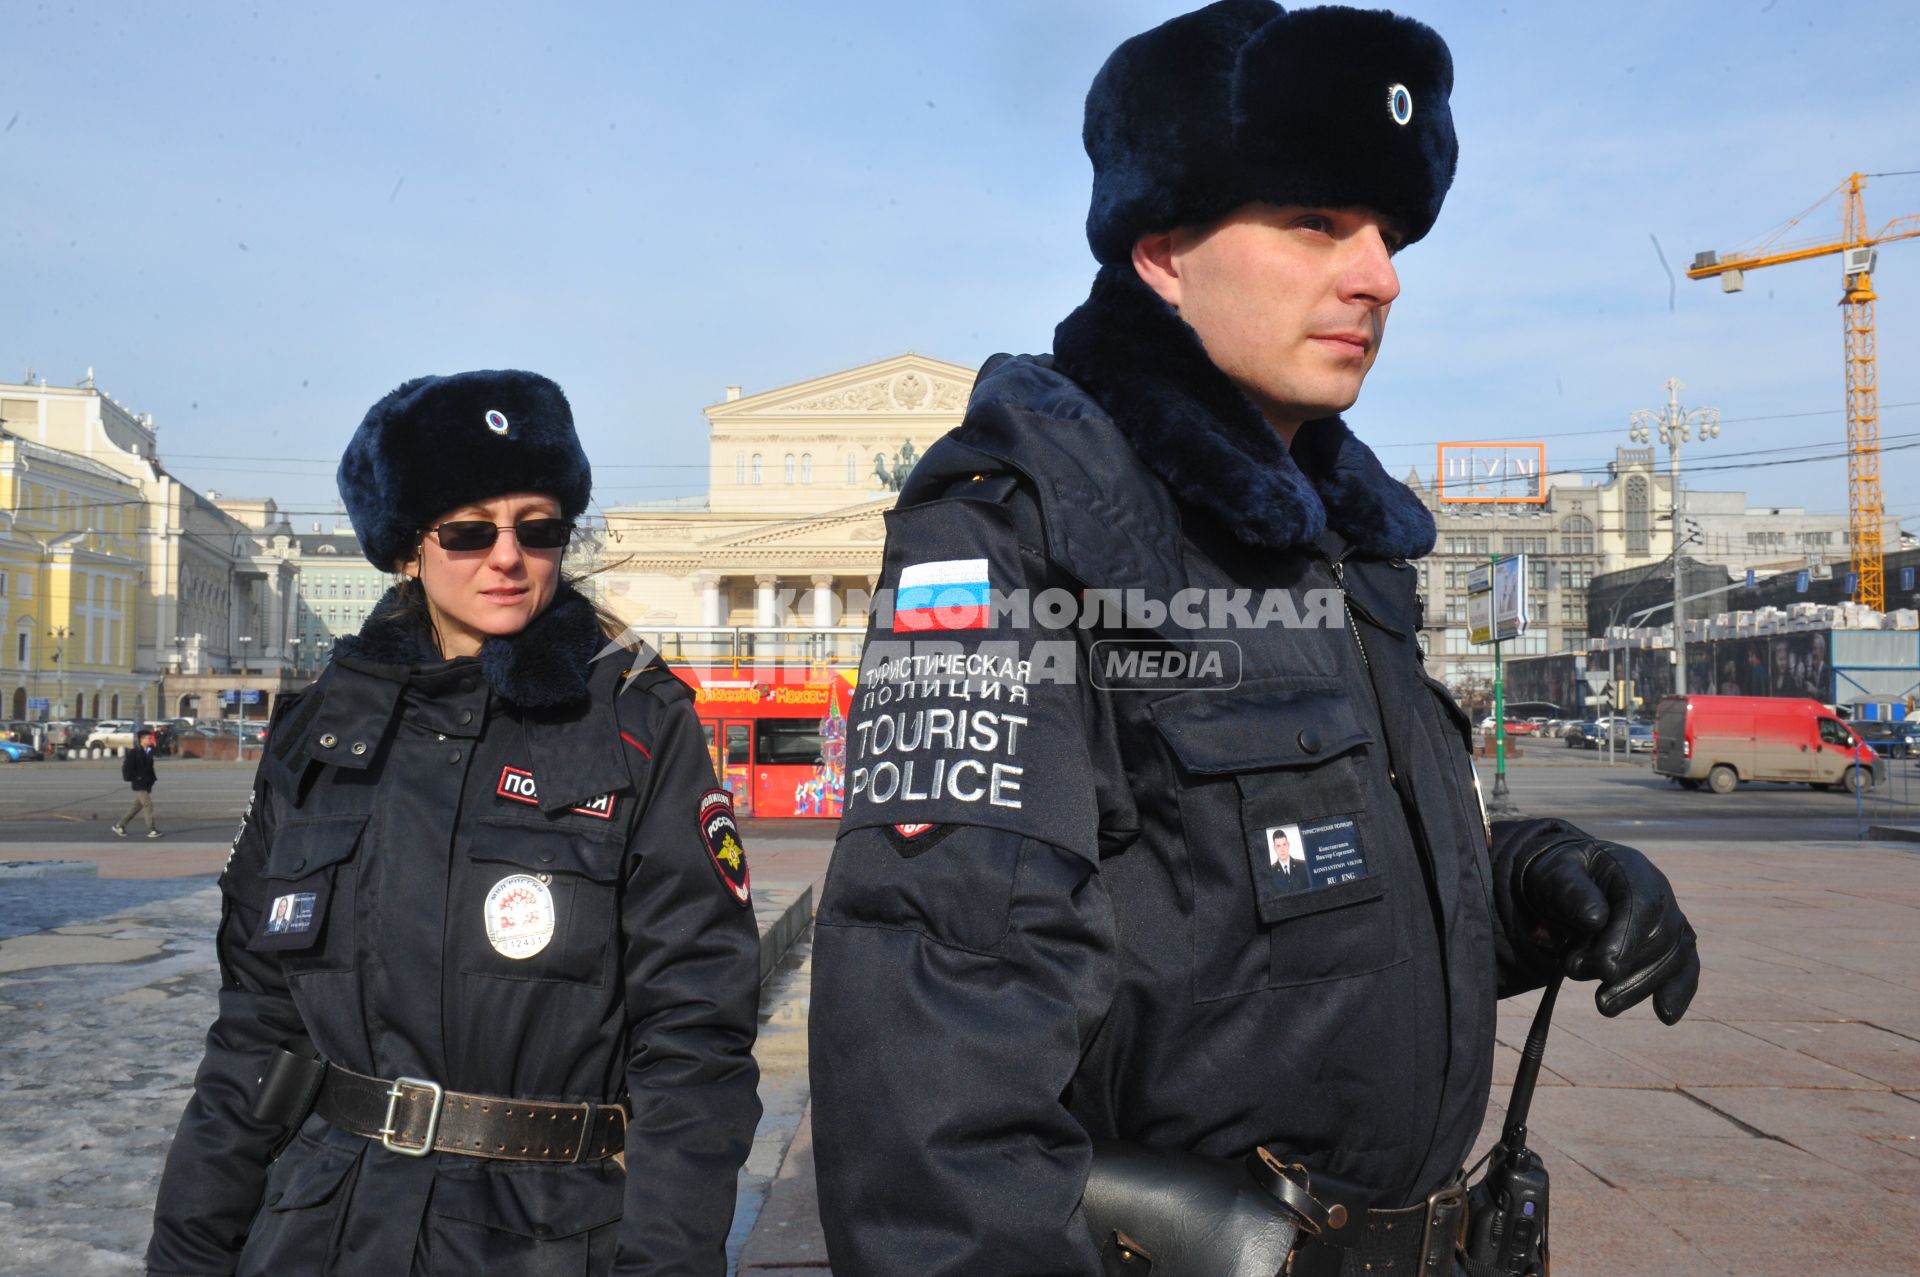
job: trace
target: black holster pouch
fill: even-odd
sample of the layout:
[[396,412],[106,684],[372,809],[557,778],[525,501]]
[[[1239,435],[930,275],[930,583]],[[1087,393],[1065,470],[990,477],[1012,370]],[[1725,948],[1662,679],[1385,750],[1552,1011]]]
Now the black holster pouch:
[[1283,1272],[1297,1235],[1316,1226],[1298,1217],[1240,1163],[1114,1141],[1097,1141],[1082,1204],[1083,1215],[1101,1254],[1104,1274],[1113,1277],[1273,1277]]
[[282,1127],[285,1133],[272,1152],[276,1156],[313,1110],[328,1068],[311,1041],[305,1038],[296,1038],[277,1047],[270,1053],[259,1084],[252,1112],[256,1119]]

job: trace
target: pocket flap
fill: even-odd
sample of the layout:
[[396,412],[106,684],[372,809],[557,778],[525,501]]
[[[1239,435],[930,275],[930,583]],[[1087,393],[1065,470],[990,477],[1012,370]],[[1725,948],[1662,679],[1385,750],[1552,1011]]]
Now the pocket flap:
[[1256,898],[1257,910],[1261,922],[1269,925],[1312,914],[1378,899],[1384,896],[1386,889],[1385,877],[1372,876],[1309,891],[1287,894],[1259,893]]
[[349,857],[354,853],[369,818],[366,813],[349,815],[296,818],[274,827],[264,878],[284,880],[304,878]]
[[537,872],[563,872],[602,882],[613,882],[619,878],[624,849],[621,843],[602,841],[561,826],[505,817],[484,817],[474,826],[468,841],[468,856],[475,861],[507,863]]
[[336,1193],[357,1160],[357,1150],[326,1146],[303,1137],[294,1143],[274,1166],[273,1175],[279,1182],[270,1184],[263,1204],[268,1211],[287,1211],[307,1208],[324,1203]]
[[1261,688],[1257,686],[1229,692],[1202,689],[1174,694],[1150,704],[1147,713],[1184,767],[1194,773],[1225,773],[1314,764],[1371,741],[1373,736],[1364,728],[1350,697],[1339,688]]
[[560,1168],[518,1167],[471,1176],[442,1173],[435,1182],[430,1210],[440,1217],[532,1238],[554,1239],[572,1236],[622,1219],[624,1203],[624,1175],[612,1161]]

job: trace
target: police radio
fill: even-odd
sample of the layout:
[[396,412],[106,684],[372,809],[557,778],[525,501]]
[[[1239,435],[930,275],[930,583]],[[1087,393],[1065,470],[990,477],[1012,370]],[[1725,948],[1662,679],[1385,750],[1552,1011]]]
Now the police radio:
[[1527,1117],[1541,1064],[1552,1011],[1563,977],[1558,974],[1545,989],[1525,1043],[1500,1141],[1489,1151],[1487,1175],[1470,1190],[1470,1217],[1466,1253],[1475,1264],[1507,1277],[1545,1277],[1548,1272],[1548,1176],[1540,1157],[1526,1147]]

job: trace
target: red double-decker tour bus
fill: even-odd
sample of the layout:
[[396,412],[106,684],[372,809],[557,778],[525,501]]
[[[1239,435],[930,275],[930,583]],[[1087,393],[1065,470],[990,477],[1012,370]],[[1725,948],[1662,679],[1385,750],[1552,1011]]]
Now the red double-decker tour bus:
[[733,796],[736,814],[741,817],[839,817],[843,810],[846,749],[846,717],[852,684],[852,671],[720,666],[675,665],[675,672],[695,687],[696,706],[716,773]]

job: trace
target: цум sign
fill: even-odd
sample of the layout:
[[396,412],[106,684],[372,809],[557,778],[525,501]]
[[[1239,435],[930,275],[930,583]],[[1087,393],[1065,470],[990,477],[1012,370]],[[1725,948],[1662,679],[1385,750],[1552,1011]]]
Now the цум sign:
[[1526,556],[1522,554],[1498,559],[1490,565],[1473,568],[1468,580],[1468,615],[1469,641],[1475,645],[1504,641],[1523,635],[1528,623],[1526,588]]
[[1444,503],[1543,503],[1548,499],[1544,483],[1544,443],[1481,442],[1439,443],[1437,454],[1437,499]]

